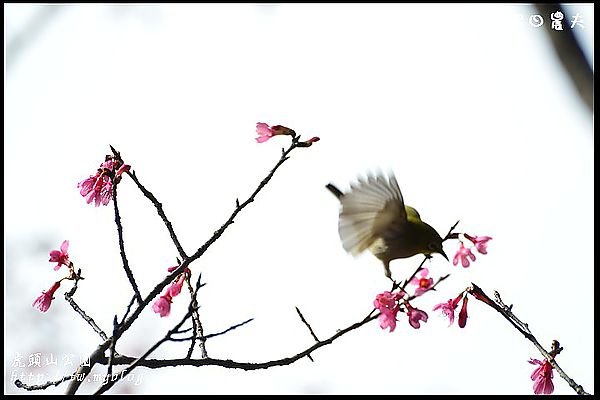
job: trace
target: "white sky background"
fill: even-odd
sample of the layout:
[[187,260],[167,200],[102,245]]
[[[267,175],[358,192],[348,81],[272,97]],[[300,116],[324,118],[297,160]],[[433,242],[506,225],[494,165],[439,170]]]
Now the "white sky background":
[[[36,38],[5,64],[4,206],[5,226],[5,393],[25,393],[12,385],[11,371],[43,373],[50,379],[72,370],[63,366],[63,355],[72,354],[76,363],[95,349],[100,339],[62,298],[70,283],[61,286],[48,313],[42,314],[30,304],[65,272],[54,272],[47,254],[69,238],[71,259],[85,276],[74,299],[110,334],[113,315],[122,315],[132,293],[121,266],[113,208],[87,206],[75,184],[94,172],[113,144],[146,187],[159,198],[188,255],[202,245],[233,211],[236,197],[244,201],[273,166],[290,140],[279,136],[263,144],[254,143],[256,121],[289,126],[306,139],[318,135],[322,140],[308,149],[296,149],[269,184],[191,270],[208,284],[199,292],[204,333],[214,333],[252,317],[254,322],[206,343],[210,357],[259,362],[291,356],[314,343],[293,307],[298,305],[321,340],[366,316],[376,295],[390,287],[380,262],[368,253],[355,259],[343,251],[337,232],[338,202],[323,187],[331,181],[344,190],[357,175],[378,168],[394,170],[406,200],[443,235],[460,218],[458,231],[492,236],[488,251],[469,268],[455,267],[436,256],[428,265],[433,278],[452,273],[439,289],[411,303],[429,313],[429,321],[416,331],[400,313],[397,330],[389,334],[373,322],[314,352],[315,364],[305,358],[290,366],[247,372],[208,366],[134,370],[142,385],[117,384],[114,393],[224,393],[532,394],[530,357],[543,356],[496,312],[471,299],[466,329],[451,325],[430,308],[455,296],[473,281],[491,296],[496,289],[547,349],[554,338],[565,348],[556,362],[587,391],[594,394],[593,217],[593,121],[554,54],[546,33],[526,23],[533,7],[494,4],[476,5],[185,4],[164,6],[61,6]],[[119,186],[119,202],[128,259],[143,294],[148,293],[174,263],[177,252],[154,208],[127,177]],[[185,293],[174,299],[171,317],[161,319],[148,308],[116,347],[123,354],[139,356],[179,320],[187,305]],[[41,6],[5,5],[5,47]],[[59,367],[17,369],[11,365],[17,352],[26,357],[35,352],[59,357]],[[585,51],[593,55],[593,5],[569,5],[567,18],[579,11],[583,18]],[[392,273],[397,280],[408,276],[422,259],[392,261]],[[151,358],[184,357],[187,343],[161,347]],[[575,392],[555,373],[555,394]],[[446,242],[445,251],[452,256],[459,244]],[[65,384],[41,393],[64,393]],[[87,384],[81,393],[91,393],[97,384]]]

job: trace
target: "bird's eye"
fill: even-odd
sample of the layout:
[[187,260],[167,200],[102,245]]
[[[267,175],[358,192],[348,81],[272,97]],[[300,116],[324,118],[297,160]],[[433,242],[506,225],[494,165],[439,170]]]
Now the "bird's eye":
[[434,242],[430,242],[428,245],[428,249],[431,251],[437,251],[438,249],[438,247],[436,243]]

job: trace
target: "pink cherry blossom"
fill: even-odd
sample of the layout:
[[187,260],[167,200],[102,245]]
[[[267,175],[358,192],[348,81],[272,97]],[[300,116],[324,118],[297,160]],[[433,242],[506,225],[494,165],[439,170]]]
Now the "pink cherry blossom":
[[80,193],[83,197],[87,197],[86,201],[89,205],[93,200],[96,207],[100,206],[100,204],[107,205],[112,197],[112,183],[110,178],[104,170],[100,170],[95,176],[91,176],[83,181],[79,182],[77,186],[81,188]]
[[171,285],[167,291],[167,293],[169,293],[171,297],[174,297],[178,295],[181,291],[181,289],[185,280],[185,276],[186,276],[185,272],[180,275],[180,276],[178,280]]
[[531,375],[531,378],[534,382],[533,388],[534,390],[534,394],[552,394],[554,390],[554,386],[552,381],[553,377],[553,368],[549,361],[546,358],[542,361],[535,359],[530,358],[529,363],[531,364],[538,365]]
[[37,307],[41,312],[46,312],[49,308],[54,297],[53,296],[55,292],[60,286],[60,281],[55,282],[47,292],[43,292],[32,304],[33,307]]
[[468,298],[466,295],[463,297],[463,301],[461,309],[459,313],[459,315],[458,324],[460,328],[464,328],[466,326],[467,316],[468,318],[467,312],[467,308]]
[[381,329],[391,328],[389,332],[394,332],[396,325],[396,316],[399,310],[398,300],[402,298],[405,293],[401,292],[392,293],[388,291],[382,293],[377,295],[373,305],[381,312],[378,318]]
[[259,136],[255,139],[259,143],[261,143],[265,142],[274,136],[273,130],[265,123],[259,122],[256,126],[256,131]]
[[443,315],[449,318],[449,327],[454,321],[454,312],[462,296],[462,292],[461,294],[454,299],[455,300],[449,299],[447,303],[442,303],[438,304],[433,307],[433,311],[441,309]]
[[[256,126],[256,130],[258,137],[254,139],[259,143],[264,143],[272,137],[278,135],[289,135],[295,138],[296,134],[295,131],[291,129],[281,125],[276,125],[272,127],[265,123],[259,122]],[[318,138],[314,139],[313,141],[318,141]]]
[[65,240],[61,245],[60,250],[53,250],[49,252],[50,257],[49,262],[57,262],[57,264],[54,268],[55,271],[60,269],[61,266],[64,265],[68,267],[70,263],[68,253],[69,241]]
[[[112,197],[112,192],[113,180],[110,178],[114,176],[114,184],[119,183],[123,174],[131,169],[131,165],[123,164],[121,160],[116,160],[111,156],[107,156],[106,160],[101,164],[96,173],[81,181],[77,185],[80,190],[81,196],[85,197],[88,204],[94,203],[97,208],[101,205],[108,205]],[[114,171],[118,168],[116,172]]]
[[169,291],[168,290],[165,294],[155,301],[152,307],[153,311],[158,314],[162,317],[168,316],[170,313],[170,311],[172,299],[169,293]]
[[475,236],[473,237],[465,233],[465,237],[471,241],[475,246],[475,247],[479,253],[483,254],[487,254],[487,242],[492,239],[491,237],[487,236]]
[[470,265],[469,259],[470,257],[472,261],[476,261],[476,256],[472,253],[470,249],[465,247],[463,243],[461,241],[460,247],[453,259],[453,265],[457,265],[460,259],[462,266],[466,268]]
[[414,276],[409,283],[419,286],[415,290],[414,296],[416,297],[421,295],[432,287],[433,283],[433,278],[427,278],[429,271],[427,268],[423,268],[420,272],[420,278]]
[[82,189],[80,191],[81,196],[86,197],[94,188],[97,179],[97,175],[94,175],[89,177],[78,183],[77,187]]
[[378,318],[379,323],[382,330],[383,329],[390,328],[389,332],[393,332],[396,327],[396,320],[397,322],[396,316],[398,312],[399,308],[393,309],[391,310],[386,308],[380,309],[380,314]]
[[420,321],[427,322],[428,318],[428,316],[426,312],[413,307],[410,304],[406,303],[407,309],[407,314],[409,319],[409,323],[413,328],[418,329],[420,328]]
[[383,292],[377,295],[374,301],[374,307],[380,310],[382,308],[386,308],[390,309],[397,306],[397,301],[403,297],[405,293],[401,291],[401,292],[392,293],[388,291]]

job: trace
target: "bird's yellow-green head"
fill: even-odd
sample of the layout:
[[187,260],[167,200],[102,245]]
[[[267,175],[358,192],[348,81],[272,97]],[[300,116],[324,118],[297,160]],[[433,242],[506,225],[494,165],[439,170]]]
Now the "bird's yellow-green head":
[[426,255],[430,255],[437,253],[443,256],[447,260],[449,260],[443,249],[443,241],[442,239],[435,229],[425,222],[419,220],[419,221],[415,223],[416,229],[414,241],[420,248],[418,252]]

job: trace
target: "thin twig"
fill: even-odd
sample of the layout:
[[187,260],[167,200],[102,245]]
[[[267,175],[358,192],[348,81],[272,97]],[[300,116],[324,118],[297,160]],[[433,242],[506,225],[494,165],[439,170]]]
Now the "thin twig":
[[24,383],[17,379],[14,383],[16,387],[24,389],[30,391],[40,390],[44,390],[51,386],[57,386],[66,381],[73,379],[75,377],[72,375],[68,375],[56,381],[49,381],[43,384],[37,385],[28,385]]
[[117,317],[115,314],[113,321],[113,334],[111,338],[111,344],[109,350],[109,361],[108,365],[107,372],[108,375],[112,375],[112,368],[113,364],[112,364],[115,354],[115,345],[116,347],[115,333],[118,328],[118,324]]
[[100,337],[104,340],[108,339],[107,335],[103,331],[95,322],[92,318],[88,316],[85,312],[74,300],[70,295],[70,291],[69,293],[65,293],[65,299],[78,314],[85,320]]
[[[186,357],[191,359],[197,338],[200,337],[199,347],[201,351],[201,358],[205,358],[208,357],[206,346],[206,341],[203,337],[203,329],[201,321],[199,317],[198,309],[197,294],[193,289],[191,285],[191,272],[186,278],[186,282],[189,290],[191,299],[189,307],[193,310],[192,315],[193,331],[191,343]],[[201,277],[199,274],[199,280]]]
[[[232,326],[220,332],[200,337],[205,341],[208,339],[226,334],[226,333],[250,322],[254,320],[252,318]],[[169,341],[179,342],[192,341],[196,339],[195,335],[190,337],[180,338],[170,338]],[[177,334],[184,333],[191,330],[189,328],[187,329],[178,331]],[[191,357],[185,356],[189,359]],[[205,356],[201,358],[206,358]]]
[[449,230],[448,232],[442,241],[443,242],[451,238],[452,238],[452,234],[457,225],[459,224],[460,220],[458,220]]
[[312,328],[308,323],[301,312],[298,307],[295,307],[298,314],[301,320],[307,327],[309,329],[310,333],[316,342],[319,342],[319,340]]
[[[302,314],[298,307],[295,307],[298,314],[302,322],[306,325],[316,342],[319,342],[319,340],[316,336],[312,328],[308,323]],[[310,354],[307,355],[307,356],[310,360],[310,361],[314,362],[314,360]]]
[[232,326],[220,332],[206,335],[207,336],[203,336],[203,337],[206,341],[207,339],[223,335],[248,323],[254,320],[254,318],[250,318],[245,321],[242,322]]
[[113,183],[112,188],[113,196],[113,200],[115,215],[115,222],[117,226],[118,238],[119,246],[124,270],[137,298],[138,303],[142,303],[142,298],[132,272],[129,266],[127,258],[125,253],[123,235],[123,229],[119,212],[117,201],[117,186],[112,177]]
[[134,295],[130,301],[130,302],[127,307],[126,311],[123,316],[119,324],[119,325],[123,324],[124,320],[126,319],[130,312],[133,304],[135,302],[136,296]]

